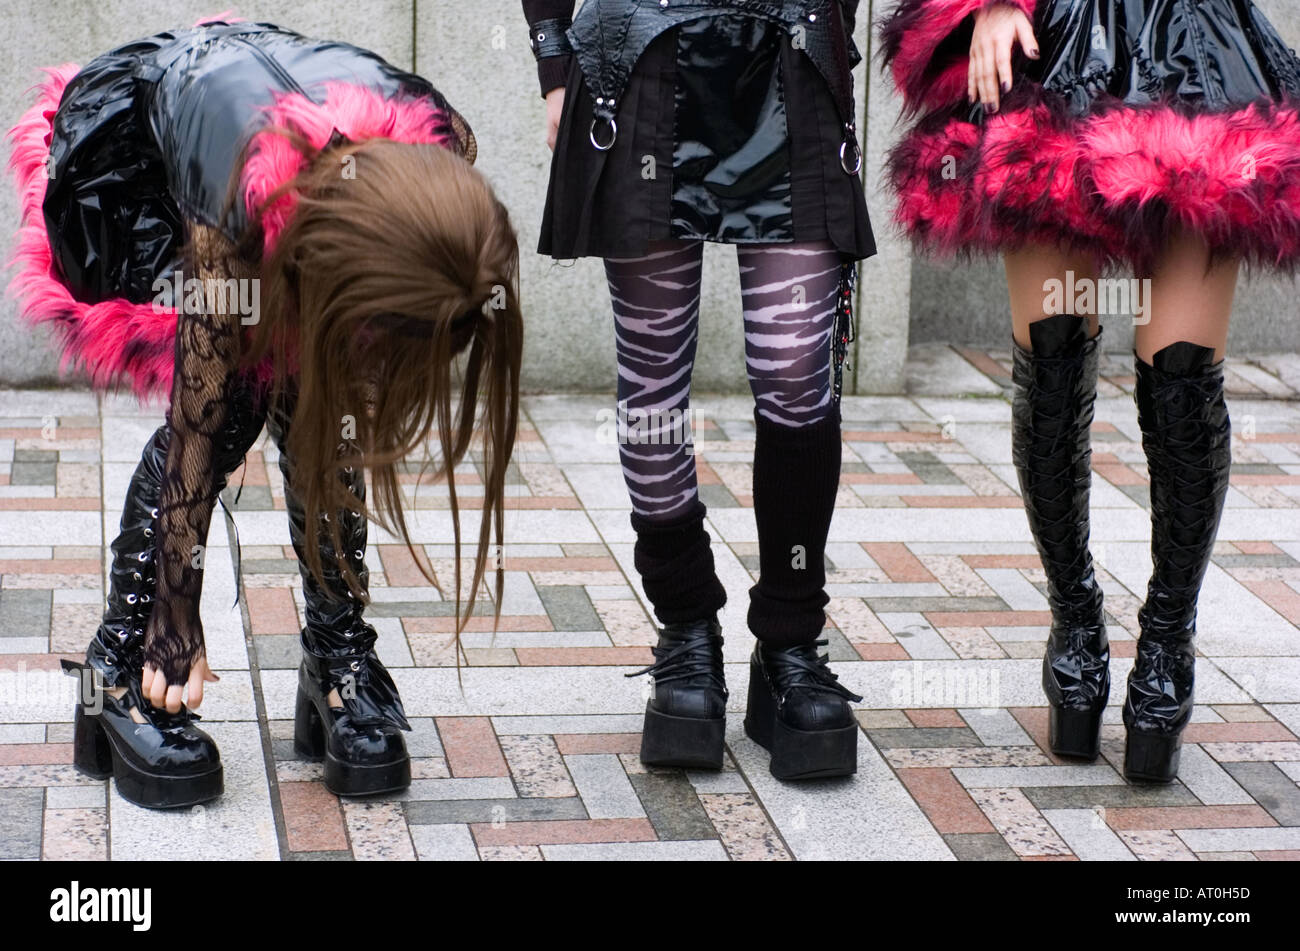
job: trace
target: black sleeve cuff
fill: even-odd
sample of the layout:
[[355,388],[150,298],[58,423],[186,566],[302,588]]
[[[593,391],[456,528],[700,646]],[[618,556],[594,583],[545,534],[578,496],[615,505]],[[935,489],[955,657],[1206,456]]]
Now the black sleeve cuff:
[[537,63],[541,95],[543,98],[554,88],[565,85],[572,59],[572,53],[539,59]]

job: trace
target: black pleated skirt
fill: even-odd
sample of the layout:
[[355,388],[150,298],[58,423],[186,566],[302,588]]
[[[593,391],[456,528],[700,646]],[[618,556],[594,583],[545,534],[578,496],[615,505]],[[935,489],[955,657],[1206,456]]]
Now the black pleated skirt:
[[[845,173],[839,154],[845,131],[829,89],[816,67],[777,24],[732,13],[728,23],[689,21],[660,33],[639,58],[617,108],[614,146],[604,153],[592,145],[592,100],[575,56],[569,70],[537,251],[557,259],[639,256],[651,241],[675,238],[731,243],[831,242],[845,261],[865,259],[876,252],[860,174]],[[597,122],[595,139],[605,145],[611,129]]]

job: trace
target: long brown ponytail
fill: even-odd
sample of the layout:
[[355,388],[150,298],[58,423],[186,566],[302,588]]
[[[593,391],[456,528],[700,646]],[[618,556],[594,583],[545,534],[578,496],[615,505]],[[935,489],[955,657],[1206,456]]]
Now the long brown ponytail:
[[[501,605],[505,474],[517,429],[522,333],[518,286],[518,242],[506,210],[481,174],[461,157],[437,145],[414,145],[374,139],[333,149],[318,158],[289,186],[298,194],[296,211],[262,267],[262,311],[246,356],[250,365],[273,353],[279,392],[295,368],[297,395],[288,440],[294,488],[302,500],[308,526],[319,524],[321,514],[362,505],[339,477],[346,467],[364,467],[370,471],[373,496],[365,514],[403,541],[428,581],[439,584],[410,540],[399,481],[399,463],[436,437],[436,475],[447,479],[455,547],[456,639],[469,620],[494,547],[497,621]],[[477,425],[480,430],[484,492],[478,542],[467,602],[462,609],[459,502],[453,470],[470,449]],[[336,518],[326,520],[341,573],[358,596],[357,578],[344,556]],[[309,545],[309,569],[324,583],[320,551]]]

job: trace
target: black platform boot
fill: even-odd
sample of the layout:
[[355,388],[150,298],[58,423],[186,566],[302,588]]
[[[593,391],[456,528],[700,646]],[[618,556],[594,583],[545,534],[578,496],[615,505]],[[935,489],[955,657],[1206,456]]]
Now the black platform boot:
[[1137,358],[1135,395],[1150,479],[1153,572],[1145,601],[1138,614],[1140,634],[1123,712],[1127,735],[1123,773],[1132,781],[1171,782],[1177,775],[1183,731],[1192,714],[1195,658],[1194,645],[1197,602],[1223,511],[1231,467],[1230,421],[1223,391],[1223,362],[1213,363],[1213,349],[1179,341],[1155,353],[1152,367]]
[[660,630],[658,645],[652,649],[656,664],[625,676],[652,675],[652,693],[646,707],[640,758],[647,765],[720,770],[723,756],[727,692],[723,671],[721,628],[715,617],[705,620],[670,624]]
[[1090,759],[1097,758],[1102,715],[1110,694],[1109,655],[1102,596],[1089,550],[1091,463],[1090,427],[1094,416],[1100,335],[1088,339],[1085,318],[1062,313],[1030,324],[1031,351],[1013,341],[1013,456],[1028,520],[1047,579],[1048,598],[1053,620],[1042,665],[1042,684],[1049,703],[1049,746],[1055,754]]
[[651,648],[657,663],[625,676],[651,675],[653,683],[644,718],[640,759],[646,765],[714,769],[722,767],[725,738],[725,709],[728,696],[723,669],[721,629],[716,616],[725,603],[725,592],[716,576],[708,535],[703,526],[706,508],[697,498],[685,514],[670,521],[651,520],[633,511],[630,522],[637,534],[633,560],[661,627],[657,647]]
[[[145,631],[155,591],[156,525],[161,480],[170,438],[170,428],[164,425],[156,431],[145,447],[126,494],[119,534],[113,542],[106,611],[87,651],[85,664],[63,661],[63,670],[82,678],[74,716],[74,764],[78,771],[94,779],[115,778],[118,792],[131,803],[151,808],[171,808],[197,805],[218,797],[223,792],[223,770],[218,749],[212,738],[194,724],[199,717],[183,707],[177,715],[155,707],[140,694]],[[118,699],[107,690],[120,687],[127,691]],[[137,724],[130,711],[137,710],[146,722]]]
[[[148,808],[172,808],[196,805],[216,798],[223,792],[223,768],[215,741],[195,724],[201,717],[184,707],[175,715],[152,705],[141,693],[145,633],[156,589],[158,504],[171,434],[170,424],[159,427],[146,445],[127,490],[118,537],[112,542],[107,604],[101,623],[88,646],[85,665],[64,661],[62,667],[82,680],[74,721],[74,764],[81,773],[100,780],[112,776],[123,799]],[[237,382],[227,405],[227,419],[213,446],[214,479],[211,492],[214,500],[261,431],[265,411],[252,385]],[[126,692],[117,699],[106,691],[123,687]],[[138,724],[131,714],[134,708],[146,722]]]
[[749,627],[759,640],[751,659],[745,732],[771,753],[770,772],[781,780],[849,775],[856,771],[858,725],[848,702],[864,699],[841,685],[816,648],[828,642],[816,638],[824,627],[826,606],[824,551],[838,487],[842,449],[838,404],[824,420],[799,428],[778,425],[755,412],[756,439],[753,473],[753,496],[760,551],[760,578],[750,590]]
[[[335,795],[366,795],[405,789],[411,782],[410,761],[402,731],[411,729],[394,682],[374,650],[378,632],[363,619],[364,601],[353,595],[337,565],[328,529],[322,522],[317,533],[306,533],[303,507],[291,486],[291,462],[286,454],[287,414],[276,412],[268,425],[281,450],[280,462],[292,540],[303,580],[306,625],[301,634],[303,657],[300,664],[295,712],[294,744],[296,753],[312,761],[324,761],[324,783]],[[344,510],[329,516],[339,520],[340,537],[363,594],[367,588],[369,575],[364,559],[368,527],[363,512]],[[319,544],[325,584],[322,588],[308,568],[306,544]],[[364,503],[365,489],[363,472],[355,470],[343,473],[343,481]],[[329,694],[337,689],[343,707],[331,707]]]

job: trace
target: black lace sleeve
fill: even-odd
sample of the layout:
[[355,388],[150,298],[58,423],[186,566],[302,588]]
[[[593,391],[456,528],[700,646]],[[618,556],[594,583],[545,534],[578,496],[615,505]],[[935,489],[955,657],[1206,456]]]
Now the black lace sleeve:
[[[218,484],[214,470],[214,442],[224,424],[239,352],[240,316],[234,313],[187,313],[188,308],[179,308],[171,402],[167,417],[171,433],[161,485],[156,544],[157,570],[155,601],[146,630],[144,661],[163,673],[169,685],[186,683],[192,666],[206,653],[199,611],[203,572],[203,554]],[[200,264],[195,275],[204,280],[221,274]]]

